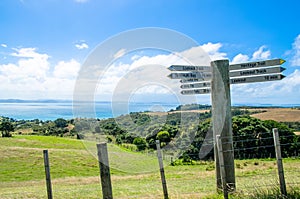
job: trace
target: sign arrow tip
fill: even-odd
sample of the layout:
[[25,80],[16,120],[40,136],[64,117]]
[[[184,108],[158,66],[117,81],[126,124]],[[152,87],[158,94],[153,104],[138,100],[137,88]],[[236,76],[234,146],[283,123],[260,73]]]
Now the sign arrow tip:
[[282,67],[280,67],[280,71],[282,72],[286,70],[286,68]]
[[280,60],[280,65],[286,62],[285,60],[281,59]]
[[284,78],[287,76],[281,74],[280,76],[282,80]]
[[168,67],[169,70],[173,71],[173,65],[170,65],[172,66]]

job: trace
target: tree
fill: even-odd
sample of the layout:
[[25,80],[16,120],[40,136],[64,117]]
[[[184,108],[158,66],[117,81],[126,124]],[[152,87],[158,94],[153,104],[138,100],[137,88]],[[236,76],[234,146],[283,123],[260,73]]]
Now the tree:
[[161,141],[159,142],[167,142],[165,143],[170,142],[170,135],[168,131],[161,131],[157,134],[156,139],[159,140]]
[[145,138],[137,137],[135,139],[134,137],[133,144],[135,144],[136,145],[139,151],[146,149],[147,145],[146,139]]
[[2,137],[10,137],[12,136],[10,132],[13,132],[14,131],[14,127],[12,123],[10,121],[6,120],[5,120],[1,122],[0,126],[0,130],[2,133]]
[[59,118],[54,121],[54,122],[57,128],[63,128],[68,126],[68,122],[64,119],[63,118]]

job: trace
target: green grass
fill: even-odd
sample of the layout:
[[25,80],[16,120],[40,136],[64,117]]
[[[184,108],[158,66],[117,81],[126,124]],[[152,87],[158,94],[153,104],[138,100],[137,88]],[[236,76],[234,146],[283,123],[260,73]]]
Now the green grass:
[[23,135],[16,135],[10,138],[1,138],[0,141],[1,147],[18,147],[35,148],[42,149],[40,148],[51,149],[81,149],[81,150],[85,148],[83,143],[82,141],[68,138],[55,137],[51,136],[43,136]]
[[[98,162],[96,156],[96,144],[93,142],[84,142],[79,140],[56,137],[30,136],[19,135],[12,138],[0,138],[0,198],[46,198],[45,176],[43,162],[43,149],[49,149],[49,154],[50,166],[54,198],[101,198],[101,191]],[[115,145],[109,144],[108,147],[112,178],[113,193],[116,198],[163,198],[158,163],[154,152],[147,154],[128,151]],[[197,162],[197,165],[166,166],[165,171],[169,195],[173,198],[222,198],[222,195],[216,194],[215,181],[215,171],[207,168],[213,167],[213,162]],[[274,158],[264,160],[236,160],[236,177],[237,193],[230,198],[247,198],[251,199],[260,196],[264,196],[264,198],[276,198],[278,183],[276,166]],[[284,159],[285,176],[287,184],[293,186],[288,188],[291,198],[299,195],[300,173],[299,175],[300,159]],[[267,191],[271,187],[273,192]]]

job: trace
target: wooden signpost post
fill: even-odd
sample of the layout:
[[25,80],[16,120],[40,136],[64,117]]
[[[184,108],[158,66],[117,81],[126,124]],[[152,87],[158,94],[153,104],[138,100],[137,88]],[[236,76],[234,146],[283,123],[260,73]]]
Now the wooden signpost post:
[[[172,71],[180,71],[176,73],[174,72],[167,76],[173,79],[181,79],[181,88],[183,89],[180,93],[184,95],[205,94],[211,94],[212,106],[213,133],[214,141],[214,147],[216,170],[216,181],[218,190],[222,190],[226,184],[226,190],[230,192],[235,190],[234,150],[233,149],[232,126],[231,105],[230,84],[236,84],[260,82],[282,80],[285,76],[280,73],[286,69],[279,66],[285,62],[283,59],[274,59],[272,60],[268,60],[230,65],[228,60],[222,60],[212,61],[210,66],[185,66],[173,65],[168,68]],[[219,159],[219,154],[220,152],[224,160],[224,171],[222,176],[221,173]],[[216,143],[216,136],[222,141],[222,151],[218,151]],[[223,181],[224,186],[221,185]]]

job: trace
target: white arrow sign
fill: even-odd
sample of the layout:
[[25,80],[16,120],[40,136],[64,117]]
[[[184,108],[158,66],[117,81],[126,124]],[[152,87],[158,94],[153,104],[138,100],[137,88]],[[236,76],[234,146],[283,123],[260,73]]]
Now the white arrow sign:
[[191,72],[189,73],[172,73],[167,77],[170,77],[172,79],[199,79],[203,81],[211,80],[212,75],[211,73],[199,72]]
[[239,70],[253,68],[265,67],[272,66],[280,65],[284,63],[286,61],[282,59],[274,59],[272,60],[267,60],[255,62],[251,62],[238,64],[234,64],[229,66],[229,70]]
[[204,81],[200,79],[181,79],[180,82],[182,83],[186,83],[199,82]]
[[181,88],[184,89],[199,88],[203,88],[210,87],[211,85],[211,83],[209,82],[200,82],[202,83],[189,84],[185,84],[181,85]]
[[230,71],[230,72],[229,76],[232,77],[246,76],[259,75],[264,75],[269,74],[280,73],[285,70],[285,68],[278,66],[279,67],[265,68],[259,68],[248,70],[234,71]]
[[273,81],[280,80],[284,78],[285,78],[285,76],[281,74],[278,74],[274,75],[270,75],[258,76],[254,76],[238,78],[231,78],[230,80],[230,84],[234,84],[247,83],[262,82],[269,81]]
[[181,94],[186,95],[201,94],[210,94],[211,92],[212,91],[208,88],[206,89],[201,89],[187,90],[183,90],[182,89]]
[[172,71],[202,71],[209,72],[211,71],[211,67],[209,66],[200,66],[184,65],[171,65],[168,69]]

